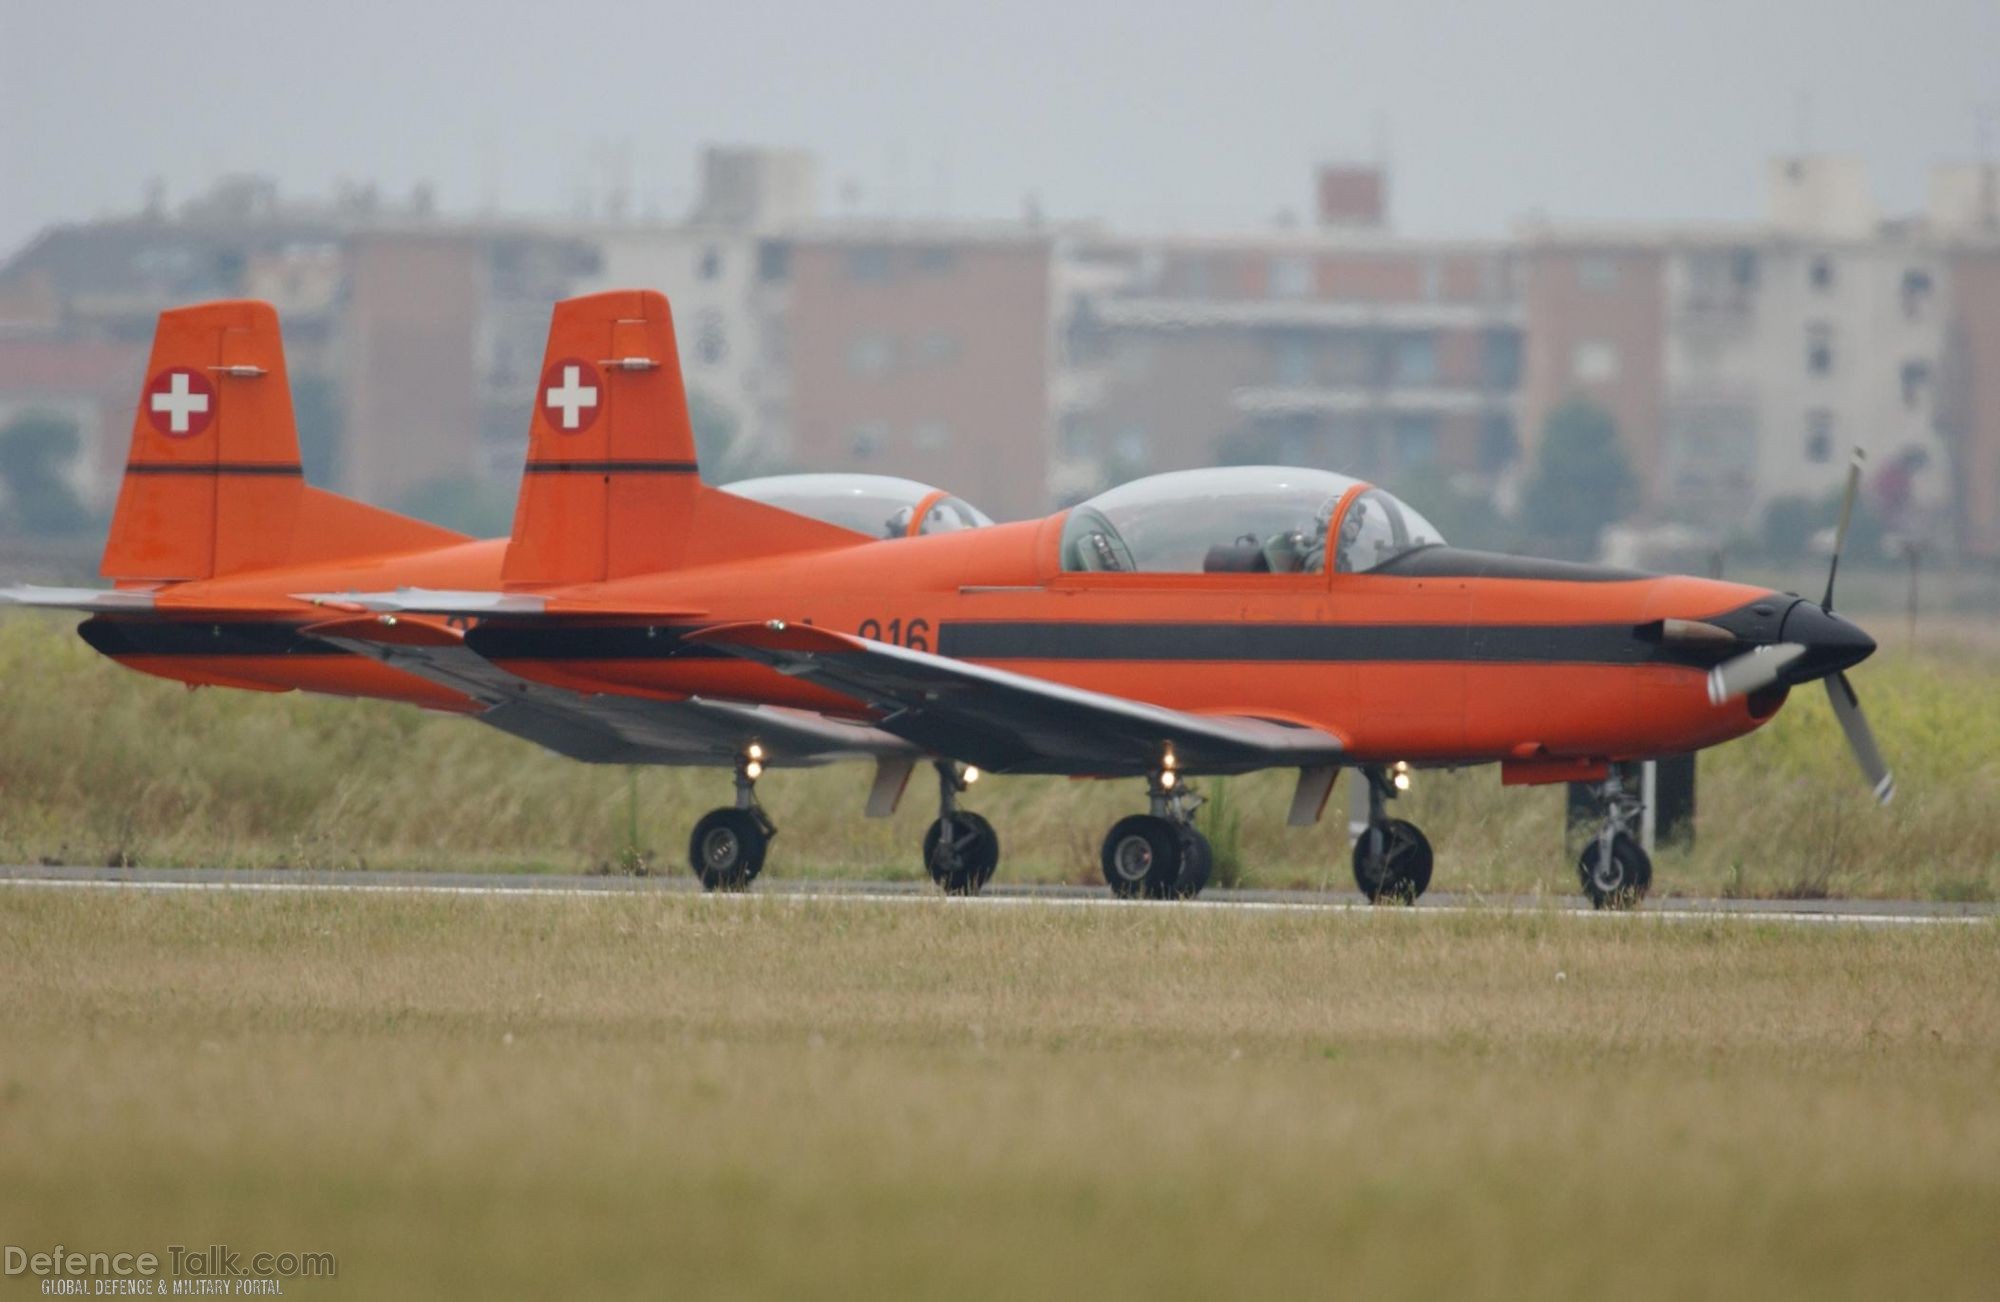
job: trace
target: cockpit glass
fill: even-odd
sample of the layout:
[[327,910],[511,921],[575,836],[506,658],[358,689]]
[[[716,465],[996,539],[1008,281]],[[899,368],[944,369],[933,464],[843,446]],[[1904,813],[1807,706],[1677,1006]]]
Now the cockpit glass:
[[1215,573],[1295,573],[1324,571],[1329,524],[1335,508],[1356,481],[1331,472],[1280,467],[1229,467],[1157,475],[1114,488],[1074,508],[1066,521],[1061,546],[1062,568],[1072,571]]
[[1422,547],[1444,544],[1441,534],[1419,513],[1384,490],[1372,488],[1356,497],[1340,520],[1340,541],[1336,551],[1336,570],[1342,573],[1364,573]]
[[888,539],[911,536],[911,524],[920,509],[925,513],[915,533],[926,535],[991,525],[991,518],[956,496],[939,496],[939,489],[916,481],[889,476],[846,474],[799,474],[750,479],[723,486],[724,491],[877,538]]

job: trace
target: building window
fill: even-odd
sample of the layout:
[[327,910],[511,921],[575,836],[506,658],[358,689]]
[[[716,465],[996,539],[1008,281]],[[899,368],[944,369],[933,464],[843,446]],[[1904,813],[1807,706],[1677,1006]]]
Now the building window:
[[1392,424],[1393,455],[1395,467],[1405,470],[1428,466],[1434,463],[1437,457],[1438,421],[1435,416],[1404,414],[1395,417]]
[[1419,263],[1419,292],[1423,301],[1431,303],[1439,302],[1442,297],[1443,271],[1441,261],[1435,257],[1426,257]]
[[1915,321],[1920,318],[1932,292],[1933,284],[1930,272],[1921,268],[1908,268],[1903,274],[1900,294],[1903,313],[1907,320]]
[[1481,353],[1481,373],[1485,384],[1497,388],[1511,388],[1519,385],[1521,365],[1521,338],[1516,332],[1502,330],[1489,330],[1483,337]]
[[926,246],[918,249],[915,255],[915,267],[920,273],[937,275],[948,274],[957,268],[957,251],[949,247],[939,246]]
[[1810,323],[1807,329],[1807,345],[1806,360],[1808,373],[1815,375],[1826,375],[1832,373],[1834,362],[1833,328],[1830,324],[1823,322]]
[[871,460],[882,450],[887,438],[887,429],[884,421],[864,421],[851,428],[849,441],[852,458],[856,461],[865,462]]
[[933,331],[925,333],[918,338],[915,350],[918,362],[925,365],[941,365],[956,360],[961,350],[959,339],[951,334]]
[[1902,399],[1905,407],[1914,408],[1920,405],[1931,378],[1931,368],[1929,362],[1922,359],[1911,359],[1903,363],[1900,372]]
[[1433,384],[1437,378],[1437,352],[1434,337],[1428,333],[1399,336],[1396,342],[1394,357],[1394,375],[1397,383],[1412,385]]
[[1572,379],[1584,383],[1607,383],[1616,379],[1619,371],[1619,358],[1616,346],[1612,342],[1601,340],[1587,340],[1578,343],[1572,352]]
[[1311,260],[1303,256],[1288,255],[1271,257],[1268,274],[1270,296],[1274,298],[1296,299],[1308,297],[1313,289],[1313,270]]
[[697,272],[699,279],[712,282],[721,276],[723,265],[722,251],[714,246],[706,246],[700,252],[698,259]]
[[912,431],[912,444],[917,451],[934,453],[946,449],[951,442],[951,431],[948,423],[938,420],[919,422]]
[[1749,248],[1738,248],[1731,254],[1731,281],[1737,290],[1750,290],[1756,286],[1758,279],[1758,256],[1756,250]]
[[726,359],[728,348],[726,334],[721,312],[707,308],[699,314],[696,347],[697,360],[705,365],[718,365]]
[[766,282],[783,282],[789,278],[791,248],[787,243],[768,241],[758,245],[758,271],[759,279]]
[[888,336],[879,334],[864,334],[856,336],[850,341],[847,352],[847,367],[850,372],[857,375],[878,376],[886,373],[894,367],[896,358],[895,341]]
[[1832,259],[1824,255],[1813,257],[1809,266],[1809,281],[1813,289],[1822,293],[1831,291],[1835,282],[1835,269]]
[[1311,340],[1305,336],[1287,333],[1279,336],[1276,342],[1276,380],[1281,385],[1291,387],[1306,387],[1315,383],[1315,358]]
[[1807,412],[1805,451],[1808,462],[1823,464],[1832,460],[1834,437],[1834,415],[1829,409],[1817,408]]
[[847,274],[851,281],[866,283],[882,283],[890,278],[892,265],[891,252],[887,247],[875,246],[864,246],[849,250],[846,259]]
[[1576,265],[1577,284],[1580,288],[1592,291],[1609,291],[1617,288],[1621,269],[1617,260],[1609,255],[1592,255],[1580,258]]

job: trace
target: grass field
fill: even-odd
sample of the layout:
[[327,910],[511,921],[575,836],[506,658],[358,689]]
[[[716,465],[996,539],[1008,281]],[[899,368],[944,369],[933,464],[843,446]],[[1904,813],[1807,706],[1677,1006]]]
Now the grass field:
[[898,905],[645,895],[576,900],[132,894],[0,887],[0,1237],[13,1244],[160,1251],[169,1243],[334,1252],[339,1280],[291,1282],[294,1297],[953,1296],[1989,1297],[2000,1270],[2000,929],[1993,924],[1891,929],[1548,915],[1285,915],[1177,908],[1050,909],[923,901]]
[[[661,871],[684,872],[685,836],[698,815],[728,798],[727,776],[713,771],[626,771],[573,764],[466,721],[378,703],[184,688],[124,671],[92,654],[70,631],[74,620],[13,614],[0,621],[0,860],[53,862],[588,871],[646,858]],[[1894,644],[1894,619],[1871,624],[1892,640],[1855,678],[1898,780],[1898,802],[1886,812],[1872,806],[1820,689],[1798,690],[1772,726],[1702,757],[1700,830],[1695,850],[1658,856],[1657,890],[1759,896],[1886,896],[1957,900],[2000,898],[2000,638],[1965,625],[1929,633],[1920,652]],[[1572,894],[1577,882],[1561,844],[1560,788],[1503,789],[1493,768],[1423,776],[1396,812],[1424,826],[1438,848],[1438,888]],[[864,766],[771,774],[759,791],[782,828],[768,871],[774,876],[920,876],[919,837],[935,811],[928,783],[919,776],[896,819],[875,823],[859,817],[870,774]],[[1097,845],[1113,820],[1142,806],[1139,784],[1016,779],[982,782],[969,803],[994,820],[1004,845],[1002,879],[1098,882]],[[1229,782],[1228,802],[1242,818],[1235,853],[1247,884],[1351,886],[1340,817],[1304,831],[1283,826],[1291,775],[1277,772]],[[630,835],[629,795],[636,794],[636,843]]]

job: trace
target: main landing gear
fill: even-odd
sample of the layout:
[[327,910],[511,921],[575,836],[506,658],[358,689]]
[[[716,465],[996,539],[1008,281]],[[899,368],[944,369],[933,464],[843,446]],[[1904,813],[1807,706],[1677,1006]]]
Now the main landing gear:
[[1386,817],[1386,802],[1408,786],[1407,766],[1399,765],[1393,770],[1369,765],[1356,771],[1368,783],[1368,821],[1353,847],[1353,870],[1357,886],[1370,903],[1412,903],[1426,891],[1432,876],[1433,851],[1425,835],[1410,821]]
[[1114,894],[1122,898],[1170,899],[1195,897],[1206,885],[1214,864],[1211,843],[1192,825],[1192,817],[1202,800],[1180,780],[1171,751],[1164,757],[1161,768],[1149,776],[1149,814],[1127,816],[1112,827],[1104,842],[1101,854],[1103,874]]
[[735,772],[735,805],[712,810],[696,823],[690,838],[689,856],[692,869],[707,890],[741,890],[748,887],[762,869],[769,841],[778,830],[756,799],[754,784],[763,771],[763,748],[753,743],[737,761]]
[[1598,909],[1628,909],[1637,905],[1650,888],[1652,864],[1636,833],[1645,808],[1640,797],[1627,789],[1617,764],[1611,766],[1605,780],[1588,788],[1601,813],[1601,825],[1579,858],[1578,871],[1584,892]]
[[977,895],[992,877],[999,859],[999,837],[988,820],[979,814],[958,808],[958,798],[979,776],[978,769],[951,761],[937,761],[940,814],[926,832],[923,842],[924,865],[932,880],[949,895]]

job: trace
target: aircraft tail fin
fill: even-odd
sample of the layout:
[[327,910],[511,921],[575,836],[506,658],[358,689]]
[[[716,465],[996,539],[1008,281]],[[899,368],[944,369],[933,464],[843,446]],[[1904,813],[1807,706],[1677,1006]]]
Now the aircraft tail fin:
[[669,303],[656,291],[616,290],[565,300],[556,305],[531,417],[529,447],[502,579],[510,586],[577,584],[668,571],[707,561],[847,545],[862,540],[854,533],[714,490],[702,484]]
[[304,483],[278,315],[268,303],[244,300],[205,303],[161,313],[134,424],[130,452],[100,569],[106,578],[130,581],[203,579],[282,565],[420,549],[464,540],[459,534],[310,487]]

